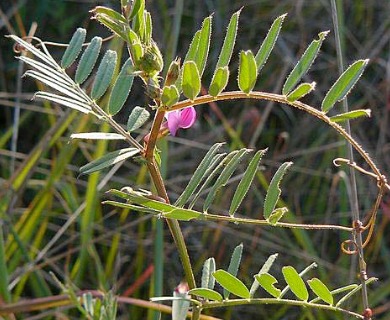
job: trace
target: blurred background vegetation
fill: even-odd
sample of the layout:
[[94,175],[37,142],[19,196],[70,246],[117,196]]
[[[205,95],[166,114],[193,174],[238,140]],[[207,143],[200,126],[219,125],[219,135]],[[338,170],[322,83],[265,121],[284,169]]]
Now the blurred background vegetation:
[[[105,207],[99,203],[106,198],[105,191],[127,185],[150,188],[146,169],[140,164],[128,162],[109,171],[78,177],[78,167],[118,147],[120,143],[69,141],[72,132],[107,131],[107,127],[87,116],[67,111],[56,105],[30,99],[41,85],[29,79],[21,79],[24,67],[15,59],[11,41],[3,36],[7,34],[26,35],[30,33],[47,41],[67,43],[77,27],[87,28],[89,40],[95,35],[110,36],[109,32],[90,19],[89,11],[98,4],[118,8],[118,1],[68,0],[1,0],[0,5],[0,206],[10,291],[8,302],[57,294],[61,291],[49,272],[53,272],[63,283],[70,281],[81,289],[113,290],[116,294],[148,300],[150,296],[170,294],[183,278],[178,256],[168,230],[163,231],[151,217]],[[265,179],[269,181],[278,166],[285,161],[294,161],[294,166],[284,179],[282,196],[290,210],[287,220],[310,223],[350,224],[350,207],[347,187],[348,172],[333,166],[332,159],[345,155],[345,143],[323,125],[307,115],[275,103],[240,100],[198,107],[198,120],[195,127],[159,145],[165,158],[164,172],[170,197],[174,200],[182,190],[202,156],[214,142],[227,141],[226,150],[248,147],[259,149],[270,148],[262,162]],[[331,30],[319,56],[305,81],[317,81],[317,91],[303,100],[316,107],[338,74],[330,1],[210,0],[201,1],[147,0],[147,8],[152,14],[155,38],[167,60],[184,55],[191,39],[205,17],[213,13],[214,19],[209,66],[214,69],[230,15],[243,6],[235,54],[232,60],[230,89],[236,89],[237,53],[243,49],[257,50],[273,20],[284,12],[288,14],[273,54],[259,76],[256,90],[279,93],[286,77],[307,46],[320,31]],[[333,289],[357,281],[356,259],[341,253],[340,244],[350,235],[331,231],[297,231],[215,223],[182,223],[185,236],[198,279],[204,260],[214,255],[218,267],[227,268],[233,248],[242,242],[244,246],[243,261],[239,276],[247,285],[269,255],[278,252],[275,271],[286,265],[294,265],[299,271],[314,261],[320,265],[311,275],[319,277]],[[375,0],[338,1],[344,37],[343,46],[346,65],[360,58],[370,58],[369,66],[348,100],[350,109],[372,109],[372,118],[352,122],[352,133],[375,160],[384,173],[390,174],[390,136],[389,123],[390,99],[390,2]],[[390,319],[390,199],[388,195],[381,205],[374,236],[367,248],[368,275],[378,277],[380,281],[370,286],[369,299],[378,319]],[[278,306],[222,309],[212,315],[228,319],[344,319],[337,315]],[[239,213],[248,217],[261,218],[265,181],[256,181]],[[362,216],[368,214],[376,194],[375,184],[358,174],[359,203]],[[77,319],[77,313],[61,308],[17,315],[21,319],[55,318],[60,319]],[[135,82],[125,111],[116,116],[122,124],[134,106],[147,104],[142,83]],[[153,319],[156,314],[136,306],[120,304],[119,309],[123,319]],[[225,212],[236,183],[233,179],[212,209]],[[64,48],[54,47],[49,48],[54,57],[60,58]],[[362,309],[358,298],[348,307],[355,310]],[[106,42],[106,47],[120,48],[120,42]],[[212,75],[206,68],[206,88]],[[17,128],[14,118],[19,117]]]

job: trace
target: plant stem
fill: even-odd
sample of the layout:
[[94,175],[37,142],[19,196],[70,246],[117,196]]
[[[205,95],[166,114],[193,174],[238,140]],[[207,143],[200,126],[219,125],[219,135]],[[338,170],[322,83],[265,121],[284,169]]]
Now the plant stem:
[[[145,157],[151,178],[156,188],[158,195],[164,199],[169,204],[169,198],[159,169],[154,158],[154,151],[158,135],[162,122],[164,119],[165,111],[159,108],[156,113],[144,155]],[[195,280],[185,241],[178,221],[173,219],[166,219],[169,228],[180,256],[185,275],[186,280],[190,289],[191,289],[196,287]]]
[[364,317],[357,313],[353,312],[337,307],[329,305],[313,303],[309,303],[305,301],[291,300],[287,299],[269,298],[258,298],[254,299],[236,299],[226,300],[219,302],[207,302],[202,305],[202,309],[207,309],[225,307],[223,308],[242,305],[255,305],[262,304],[266,305],[273,304],[278,304],[289,305],[319,309],[345,313],[346,314],[355,317],[359,319],[364,319]]
[[[354,230],[353,237],[356,244],[359,264],[360,278],[362,286],[362,301],[364,310],[369,308],[368,297],[366,282],[367,278],[366,267],[366,263],[364,259],[364,253],[362,236],[361,232]],[[339,29],[339,18],[342,18],[342,15],[338,16],[338,12],[335,0],[331,0],[332,17],[335,33],[336,46],[338,61],[338,67],[340,76],[344,71],[344,65],[342,48],[341,43],[341,32]],[[352,167],[349,168],[350,174],[350,187],[351,193],[350,198],[350,202],[352,214],[352,220],[356,222],[360,221],[359,204],[357,192],[357,186],[355,172]],[[347,155],[351,162],[354,162],[354,157],[352,145],[349,143],[347,146]],[[346,97],[342,103],[344,113],[348,111],[348,101]],[[347,120],[345,124],[345,130],[350,136],[351,130],[349,120]],[[338,2],[341,7],[343,2]]]

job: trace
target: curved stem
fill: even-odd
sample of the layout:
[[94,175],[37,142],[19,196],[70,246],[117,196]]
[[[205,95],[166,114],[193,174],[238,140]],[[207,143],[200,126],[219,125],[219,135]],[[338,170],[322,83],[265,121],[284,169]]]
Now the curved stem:
[[207,302],[202,305],[202,309],[209,309],[213,308],[234,306],[245,305],[251,305],[266,304],[264,305],[273,304],[280,304],[287,305],[313,308],[331,311],[337,312],[341,312],[348,315],[353,316],[359,319],[364,319],[364,317],[360,314],[343,309],[335,306],[314,303],[310,303],[305,301],[290,300],[288,299],[266,298],[258,298],[249,300],[243,299],[236,299],[226,300],[219,302]]
[[[338,124],[332,121],[325,113],[299,101],[291,102],[287,100],[286,96],[282,95],[255,91],[248,94],[240,91],[223,92],[219,96],[215,97],[208,95],[201,96],[196,98],[192,101],[188,100],[181,101],[173,106],[170,110],[178,110],[187,107],[210,103],[210,102],[215,101],[239,99],[252,99],[272,101],[282,103],[296,108],[306,112],[318,118],[334,129],[350,143],[355,150],[359,153],[375,174],[379,181],[386,182],[386,180],[371,158],[351,135],[347,133],[345,129]],[[390,186],[386,183],[386,188],[390,191]]]
[[277,222],[275,225],[271,224],[266,220],[261,220],[245,218],[240,218],[229,216],[217,215],[208,213],[201,215],[199,219],[202,220],[223,221],[235,223],[243,223],[253,225],[259,225],[279,227],[293,229],[320,230],[328,230],[328,229],[345,231],[352,232],[354,228],[337,225],[323,225],[305,224],[289,223]]

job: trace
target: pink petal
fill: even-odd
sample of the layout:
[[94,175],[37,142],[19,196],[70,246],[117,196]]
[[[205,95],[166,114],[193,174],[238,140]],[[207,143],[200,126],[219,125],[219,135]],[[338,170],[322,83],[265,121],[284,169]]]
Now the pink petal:
[[178,129],[179,129],[180,123],[180,111],[172,111],[167,113],[167,121],[169,130],[172,135],[175,136]]
[[182,128],[186,129],[191,127],[194,123],[196,119],[196,111],[194,107],[188,107],[182,110],[181,110],[179,127]]

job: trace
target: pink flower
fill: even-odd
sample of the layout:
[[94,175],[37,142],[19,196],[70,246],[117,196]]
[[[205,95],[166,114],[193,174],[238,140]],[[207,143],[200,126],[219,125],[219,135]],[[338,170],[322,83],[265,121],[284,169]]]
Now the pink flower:
[[196,119],[196,112],[194,107],[188,107],[181,110],[177,110],[169,112],[167,112],[166,117],[167,121],[167,125],[171,135],[175,136],[178,129],[181,128],[186,129],[191,127],[194,123]]

